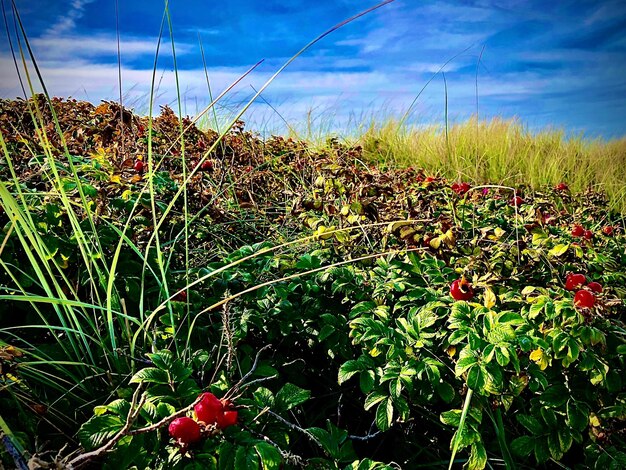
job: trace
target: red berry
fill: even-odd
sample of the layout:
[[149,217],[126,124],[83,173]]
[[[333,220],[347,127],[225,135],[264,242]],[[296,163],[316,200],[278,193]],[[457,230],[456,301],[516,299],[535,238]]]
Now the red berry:
[[566,278],[565,289],[570,291],[579,289],[585,285],[587,281],[585,276],[583,274],[579,274],[569,273]]
[[213,162],[210,160],[205,160],[200,166],[200,171],[210,171],[214,169]]
[[216,396],[208,392],[202,394],[202,398],[200,402],[194,406],[194,410],[198,419],[206,424],[217,424],[223,413],[223,404]]
[[574,300],[574,304],[576,307],[587,308],[592,308],[595,304],[595,295],[591,292],[587,290],[579,290],[575,295]]
[[136,160],[133,166],[134,170],[138,172],[142,172],[144,169],[144,162],[141,160]]
[[603,289],[602,285],[600,283],[593,281],[595,282],[590,282],[587,286],[589,289],[597,293],[602,293]]
[[452,191],[459,195],[463,195],[468,192],[471,188],[470,184],[466,182],[461,182],[463,183],[453,183],[451,186]]
[[575,237],[581,237],[584,235],[585,231],[585,230],[582,226],[577,224],[577,225],[574,226],[571,232],[571,235]]
[[185,302],[187,299],[187,293],[186,291],[182,291],[175,295],[173,299],[173,300],[178,301]]
[[474,293],[471,284],[464,278],[455,280],[451,285],[450,290],[450,295],[456,300],[470,300],[474,295]]
[[169,425],[168,430],[171,437],[183,444],[189,444],[197,442],[201,439],[201,430],[199,424],[189,417],[180,417],[173,420]]
[[558,191],[568,191],[569,189],[568,185],[566,183],[562,182],[558,184],[557,184],[555,188]]
[[510,205],[515,206],[521,206],[524,202],[524,200],[519,196],[514,196],[510,201]]
[[224,411],[223,415],[218,419],[217,425],[220,429],[224,429],[230,426],[237,424],[238,416],[238,411],[234,410]]
[[604,226],[602,230],[603,234],[607,236],[612,236],[614,231],[614,227],[609,225],[605,226]]
[[590,230],[585,230],[583,235],[585,239],[590,240],[594,237],[593,232]]

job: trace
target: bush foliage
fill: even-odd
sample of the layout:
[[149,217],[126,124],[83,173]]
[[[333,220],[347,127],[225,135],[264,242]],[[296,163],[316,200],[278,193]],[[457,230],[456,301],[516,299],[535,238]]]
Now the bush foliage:
[[[556,463],[572,468],[625,468],[624,423],[626,419],[625,358],[626,239],[622,215],[608,211],[604,195],[591,191],[573,194],[567,189],[464,185],[418,169],[397,169],[366,164],[361,148],[330,139],[323,150],[313,150],[303,142],[274,136],[265,141],[239,124],[224,135],[202,130],[165,107],[157,119],[141,118],[113,103],[91,104],[39,97],[26,101],[0,101],[3,157],[0,161],[0,225],[2,229],[0,295],[3,306],[0,345],[2,430],[7,437],[5,462],[52,462],[75,468],[94,463],[104,468],[335,468],[339,469],[442,468],[456,462],[474,470],[504,464],[511,468],[548,468]],[[210,391],[238,412],[237,426],[202,425],[202,440],[189,444],[169,438],[167,426],[175,417],[191,416],[201,392]],[[456,300],[449,287],[461,278],[471,290],[468,300]],[[594,298],[591,308],[574,300],[581,290]],[[574,288],[566,282],[569,274],[584,274],[584,282]]]

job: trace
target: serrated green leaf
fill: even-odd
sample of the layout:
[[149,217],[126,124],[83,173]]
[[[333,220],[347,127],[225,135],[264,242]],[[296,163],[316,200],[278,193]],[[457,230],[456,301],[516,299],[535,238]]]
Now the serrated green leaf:
[[534,452],[535,458],[539,464],[547,461],[550,456],[550,449],[548,443],[546,439],[534,439]]
[[558,244],[548,251],[549,258],[550,257],[559,257],[565,254],[569,248],[569,244]]
[[341,365],[338,375],[338,383],[341,384],[345,382],[358,372],[360,372],[364,370],[363,364],[357,360],[350,360]]
[[459,426],[462,413],[462,410],[451,410],[444,412],[440,413],[440,421],[445,424],[455,427]]
[[167,372],[157,368],[149,367],[140,370],[131,378],[130,383],[146,383],[169,384],[169,378]]
[[366,394],[370,392],[374,388],[375,375],[373,370],[367,370],[360,373],[360,388],[362,392]]
[[286,411],[307,401],[311,397],[311,392],[290,383],[287,383],[277,392],[276,397],[275,404],[278,409]]
[[517,421],[533,435],[539,435],[543,434],[544,430],[543,426],[539,420],[532,416],[522,414],[518,414],[515,416]]
[[559,442],[560,448],[563,453],[567,452],[571,446],[573,441],[573,437],[569,429],[564,426],[560,426],[557,431]]
[[86,450],[91,450],[99,447],[109,440],[120,431],[125,424],[126,419],[116,415],[106,414],[107,415],[95,416],[91,418],[81,426],[78,432],[78,437],[81,444]]
[[258,442],[254,447],[261,460],[263,470],[272,470],[281,468],[282,463],[282,459],[281,454],[276,448],[268,443],[262,442]]
[[476,365],[469,370],[466,382],[469,388],[476,391],[480,391],[484,388],[487,381],[487,375],[488,375],[483,367]]
[[552,458],[558,461],[563,457],[563,453],[561,450],[560,442],[558,436],[556,432],[554,432],[550,434],[549,433],[547,441],[550,454]]
[[487,453],[485,448],[482,442],[478,442],[471,445],[471,449],[470,456],[466,464],[466,470],[481,470],[485,468],[487,461]]
[[387,398],[381,402],[378,406],[376,413],[376,423],[378,428],[383,432],[389,429],[391,425],[393,418],[393,404],[391,398]]
[[535,444],[533,438],[528,436],[522,436],[513,440],[511,444],[511,448],[513,453],[521,457],[525,457],[529,455],[533,452]]
[[239,446],[235,452],[234,467],[238,470],[259,470],[261,466],[260,458],[256,451],[255,447],[249,447]]
[[586,405],[580,404],[573,399],[569,399],[567,403],[566,409],[567,413],[567,420],[570,427],[578,431],[583,431],[587,427],[589,420],[589,411]]
[[454,388],[449,383],[445,382],[441,382],[436,385],[436,389],[438,394],[442,400],[446,403],[450,403],[453,401],[455,394]]
[[368,395],[365,400],[364,409],[368,410],[378,403],[387,398],[387,395],[382,394],[377,392],[373,392]]

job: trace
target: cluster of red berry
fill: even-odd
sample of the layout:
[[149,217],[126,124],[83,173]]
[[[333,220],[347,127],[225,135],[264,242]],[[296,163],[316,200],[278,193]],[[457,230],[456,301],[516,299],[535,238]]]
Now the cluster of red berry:
[[[582,237],[588,240],[593,239],[594,235],[592,231],[588,229],[585,229],[581,224],[575,224],[571,231],[571,235],[578,238]],[[614,227],[610,225],[607,225],[602,228],[602,233],[607,236],[612,236],[614,232]]]
[[577,291],[574,297],[574,306],[581,308],[591,308],[595,305],[596,299],[595,294],[602,293],[603,290],[602,285],[595,281],[588,283],[585,275],[578,273],[571,273],[566,276],[565,289],[571,291],[577,290]]
[[203,436],[216,429],[222,430],[237,423],[238,417],[238,411],[234,409],[231,400],[220,400],[213,393],[206,392],[201,395],[201,400],[194,406],[195,420],[189,417],[180,417],[173,420],[170,424],[168,429],[170,436],[176,440],[182,446],[186,446],[197,442],[201,440]]

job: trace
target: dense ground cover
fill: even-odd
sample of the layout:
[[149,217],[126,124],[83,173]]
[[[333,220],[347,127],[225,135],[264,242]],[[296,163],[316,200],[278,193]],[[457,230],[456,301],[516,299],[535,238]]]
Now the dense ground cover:
[[[167,108],[155,119],[137,116],[113,103],[92,104],[40,97],[27,101],[1,101],[0,218],[1,381],[0,402],[6,466],[25,461],[111,468],[442,468],[454,466],[529,468],[624,468],[626,408],[624,388],[626,268],[624,215],[610,209],[606,195],[589,189],[572,193],[567,184],[553,185],[554,169],[542,186],[506,186],[447,178],[386,157],[379,163],[386,139],[365,136],[362,147],[329,139],[324,148],[313,149],[302,141],[277,137],[263,140],[239,123],[224,135],[199,129]],[[507,150],[484,153],[484,159],[506,158]],[[581,185],[575,165],[565,175]],[[473,151],[457,149],[457,160]]]

